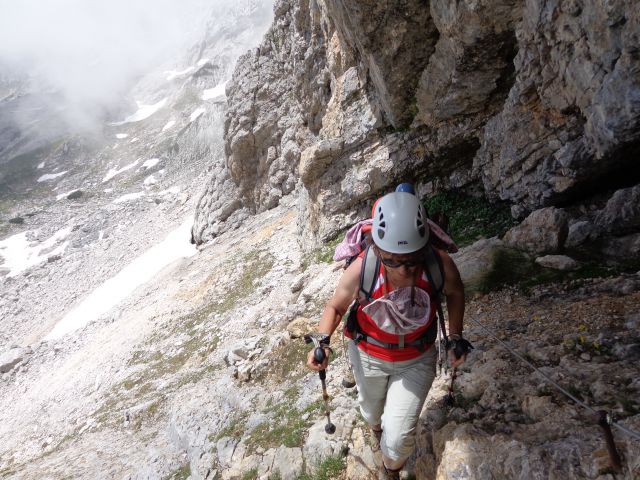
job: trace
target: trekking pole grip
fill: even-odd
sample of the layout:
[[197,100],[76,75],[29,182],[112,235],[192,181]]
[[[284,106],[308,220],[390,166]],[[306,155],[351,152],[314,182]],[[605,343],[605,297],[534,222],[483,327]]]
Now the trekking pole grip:
[[326,358],[326,354],[322,346],[318,346],[314,351],[314,359],[318,364],[322,364]]

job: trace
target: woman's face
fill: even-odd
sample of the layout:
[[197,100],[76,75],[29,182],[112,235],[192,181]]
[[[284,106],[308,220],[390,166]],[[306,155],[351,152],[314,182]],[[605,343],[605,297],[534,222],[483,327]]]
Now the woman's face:
[[405,254],[396,254],[387,252],[378,248],[376,248],[378,255],[386,269],[390,270],[405,276],[410,276],[414,274],[418,268],[422,266],[424,262],[424,257],[421,251]]

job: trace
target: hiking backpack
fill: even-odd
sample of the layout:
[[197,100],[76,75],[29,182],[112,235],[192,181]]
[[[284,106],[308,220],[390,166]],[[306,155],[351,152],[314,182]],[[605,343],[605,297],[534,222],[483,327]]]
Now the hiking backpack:
[[[404,336],[400,336],[400,344],[384,344],[367,336],[361,331],[357,319],[357,312],[360,305],[365,305],[371,302],[376,282],[380,269],[381,260],[375,253],[373,246],[369,245],[365,251],[361,268],[358,295],[356,299],[349,308],[345,325],[345,331],[348,331],[356,343],[364,341],[388,348],[404,348]],[[440,327],[443,338],[445,338],[444,317],[441,305],[442,294],[444,286],[444,271],[441,258],[430,243],[427,247],[424,269],[437,301],[437,318],[425,332],[420,339],[408,344],[424,349],[428,345],[435,343]]]

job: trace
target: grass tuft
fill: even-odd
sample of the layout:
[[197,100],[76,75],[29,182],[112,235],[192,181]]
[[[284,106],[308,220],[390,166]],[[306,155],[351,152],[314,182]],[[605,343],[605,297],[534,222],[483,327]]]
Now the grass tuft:
[[188,479],[191,475],[191,471],[190,464],[188,463],[183,465],[172,472],[163,478],[163,480],[184,480]]
[[258,469],[259,468],[255,467],[254,468],[250,470],[242,475],[242,480],[254,480],[258,479]]
[[332,239],[321,246],[305,254],[302,261],[302,270],[305,271],[311,264],[326,263],[332,263],[336,246],[341,243],[344,238],[346,231],[345,232],[341,232]]
[[505,205],[493,204],[483,198],[474,197],[458,192],[449,191],[439,193],[423,201],[429,215],[433,216],[437,213],[445,213],[449,219],[449,233],[460,247],[466,246],[481,238],[490,238],[496,236],[503,236],[506,231],[517,223],[511,216],[509,208]]
[[496,291],[508,286],[514,286],[526,294],[534,287],[554,283],[567,283],[570,289],[577,289],[584,285],[587,279],[612,277],[629,270],[626,266],[622,268],[603,265],[595,261],[583,262],[578,270],[572,271],[562,271],[543,267],[535,263],[534,257],[520,251],[506,248],[501,248],[496,251],[491,269],[480,283],[477,289],[484,294],[492,291]]
[[305,435],[324,405],[320,399],[301,410],[294,406],[299,396],[299,389],[294,386],[285,391],[284,398],[275,404],[270,403],[263,412],[270,418],[256,427],[246,439],[246,444],[249,451],[254,451],[259,447],[264,449],[275,448],[283,445],[289,448],[303,446]]
[[317,467],[315,475],[304,473],[297,480],[331,480],[339,477],[346,470],[346,461],[344,456],[333,456],[326,458],[319,463]]

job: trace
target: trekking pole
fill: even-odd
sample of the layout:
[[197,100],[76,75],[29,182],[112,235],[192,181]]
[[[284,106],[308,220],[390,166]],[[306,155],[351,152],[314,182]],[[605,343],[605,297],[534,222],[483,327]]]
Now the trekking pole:
[[604,432],[607,449],[610,459],[612,469],[616,472],[620,472],[622,469],[622,464],[620,456],[616,447],[610,425],[610,418],[606,411],[602,410],[598,410],[598,423]]
[[452,406],[455,404],[454,387],[454,383],[457,377],[457,367],[454,367],[452,371],[451,382],[449,388],[448,394],[445,396],[444,401],[445,406]]
[[[327,392],[326,381],[326,369],[319,370],[319,377],[321,381],[323,398],[327,420],[327,424],[325,426],[325,431],[327,434],[331,434],[335,433],[336,427],[331,421],[330,416],[329,403],[329,396]],[[315,363],[322,364],[326,358],[326,354],[318,339],[312,334],[305,335],[304,339],[306,343],[314,343],[315,347],[314,354]]]

